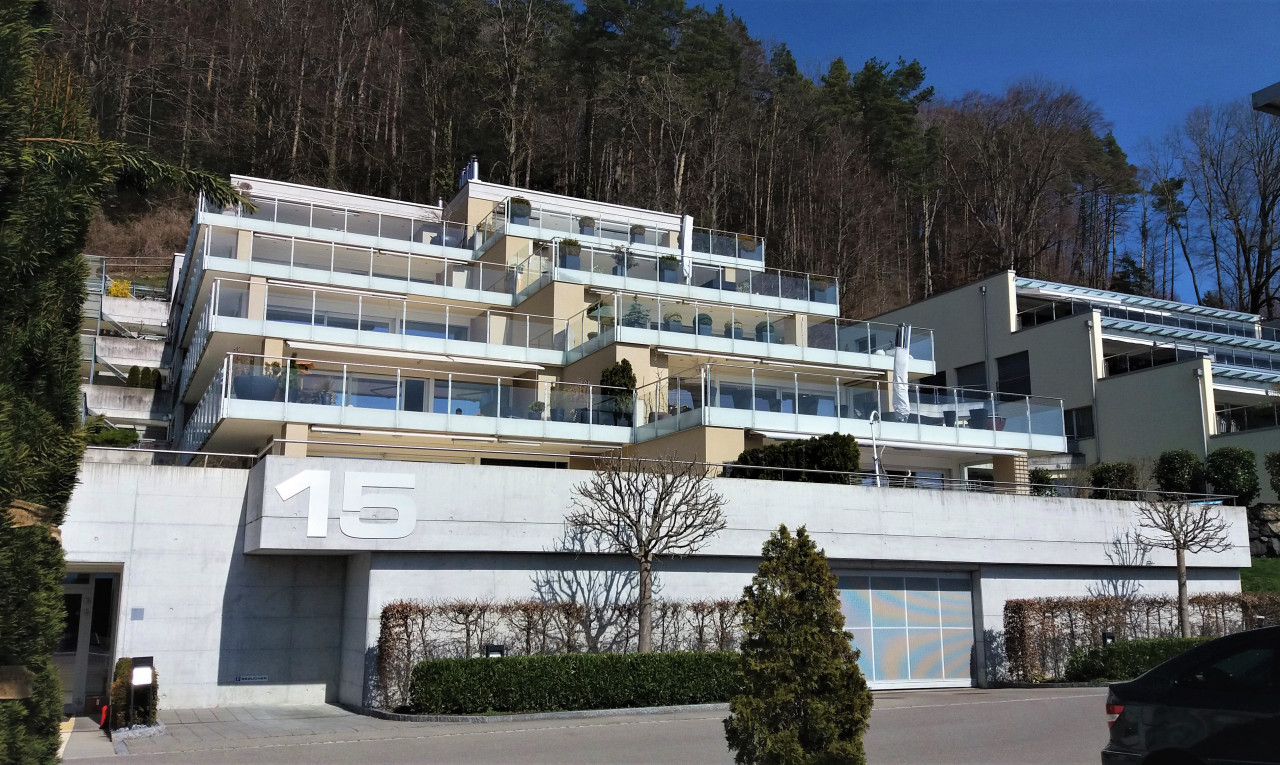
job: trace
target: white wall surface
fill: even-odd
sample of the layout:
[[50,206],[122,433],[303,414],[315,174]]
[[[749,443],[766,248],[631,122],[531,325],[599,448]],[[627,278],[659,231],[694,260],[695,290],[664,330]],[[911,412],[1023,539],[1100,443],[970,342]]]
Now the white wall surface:
[[[242,522],[248,471],[85,463],[62,529],[68,563],[83,570],[123,568],[122,590],[118,613],[116,656],[155,656],[163,704],[170,708],[268,703],[319,703],[336,696],[345,561],[341,558],[294,556],[244,556]],[[236,683],[235,677],[267,675],[266,682]]]

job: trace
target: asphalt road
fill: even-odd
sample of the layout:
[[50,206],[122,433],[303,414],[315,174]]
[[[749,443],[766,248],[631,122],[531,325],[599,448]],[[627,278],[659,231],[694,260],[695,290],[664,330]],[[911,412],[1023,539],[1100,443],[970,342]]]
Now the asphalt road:
[[[496,724],[422,724],[384,730],[233,741],[214,747],[129,756],[127,762],[207,764],[248,762],[317,765],[333,763],[446,763],[464,765],[484,763],[733,763],[723,738],[723,712],[687,712],[588,719],[565,719]],[[1103,688],[982,691],[974,689],[942,691],[886,692],[878,693],[866,745],[869,761],[877,765],[965,765],[1095,764],[1106,737]],[[122,762],[119,757],[73,760],[78,765]]]

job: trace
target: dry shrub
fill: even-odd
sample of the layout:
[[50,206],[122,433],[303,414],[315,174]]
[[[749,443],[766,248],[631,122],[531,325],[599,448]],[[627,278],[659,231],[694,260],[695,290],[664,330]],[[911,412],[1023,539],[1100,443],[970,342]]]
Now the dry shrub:
[[[1052,681],[1063,676],[1067,660],[1074,651],[1101,646],[1104,632],[1112,633],[1117,640],[1178,636],[1177,597],[1146,596],[1133,598],[1111,597],[1068,597],[1009,600],[1004,607],[1004,641],[1008,675],[1018,682]],[[1195,635],[1213,637],[1280,622],[1280,593],[1213,593],[1190,597],[1192,631]]]

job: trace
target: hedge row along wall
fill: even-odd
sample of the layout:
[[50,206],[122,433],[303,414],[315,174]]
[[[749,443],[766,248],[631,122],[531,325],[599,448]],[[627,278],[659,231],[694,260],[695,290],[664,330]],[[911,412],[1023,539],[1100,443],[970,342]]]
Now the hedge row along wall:
[[[575,602],[511,601],[432,601],[404,600],[389,603],[382,608],[373,702],[391,710],[409,704],[411,676],[415,666],[424,660],[481,656],[487,644],[505,644],[508,656],[597,653],[624,653],[636,650],[638,604],[586,605]],[[693,651],[734,651],[739,645],[742,624],[736,600],[712,601],[657,601],[654,605],[653,647],[658,652]]]
[[[1004,610],[1004,648],[1007,679],[1022,682],[1054,681],[1065,677],[1067,660],[1077,650],[1101,646],[1104,631],[1113,633],[1117,641],[1178,636],[1177,597],[1066,597],[1011,600],[1006,602]],[[1222,593],[1197,595],[1190,598],[1192,631],[1198,636],[1214,637],[1280,622],[1280,593]]]
[[412,670],[411,711],[420,714],[526,713],[571,710],[609,709],[726,702],[734,692],[737,654],[729,652],[679,652],[636,654],[570,654],[499,658],[445,659],[422,661]]

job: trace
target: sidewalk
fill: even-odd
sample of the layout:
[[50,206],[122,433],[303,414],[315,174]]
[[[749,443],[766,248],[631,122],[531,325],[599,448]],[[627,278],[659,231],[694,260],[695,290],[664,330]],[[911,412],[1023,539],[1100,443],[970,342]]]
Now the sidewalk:
[[403,731],[412,725],[358,715],[330,705],[228,708],[161,710],[159,719],[167,727],[163,735],[147,738],[133,738],[120,742],[130,754],[145,754],[254,745],[260,746],[272,739],[290,739],[298,736],[360,738],[350,734],[368,734],[373,737],[393,731]]

